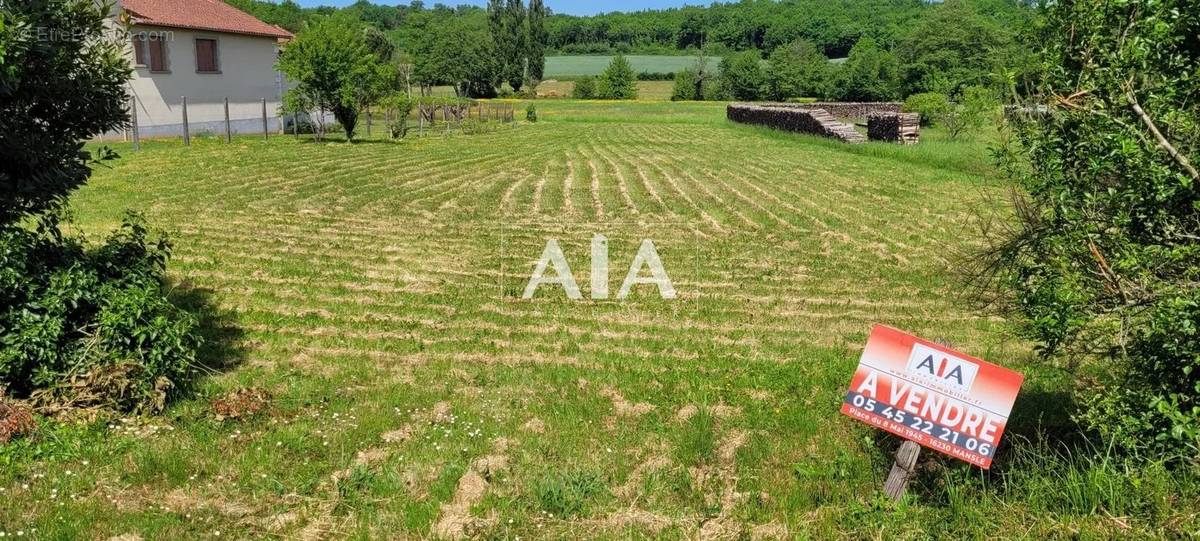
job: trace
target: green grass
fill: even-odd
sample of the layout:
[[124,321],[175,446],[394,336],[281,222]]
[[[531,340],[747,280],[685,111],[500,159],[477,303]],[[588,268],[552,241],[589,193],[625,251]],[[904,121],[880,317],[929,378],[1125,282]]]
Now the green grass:
[[[611,61],[612,56],[570,55],[568,56],[547,56],[545,65],[544,78],[549,79],[595,75],[601,74]],[[626,58],[635,72],[670,73],[693,67],[696,61],[696,56],[644,55],[627,55]],[[709,57],[708,61],[709,69],[716,70],[721,57]]]
[[[95,237],[117,225],[124,208],[136,208],[174,236],[171,275],[178,290],[203,293],[219,308],[223,356],[233,367],[206,378],[196,395],[157,417],[46,426],[39,436],[0,448],[0,532],[36,531],[37,538],[214,538],[426,538],[469,531],[487,538],[769,537],[829,538],[1027,537],[1031,538],[1184,537],[1196,534],[1200,493],[1195,472],[1132,466],[1071,441],[1067,373],[1035,362],[1028,344],[1012,338],[1007,322],[979,313],[960,297],[955,268],[979,246],[975,211],[991,209],[1006,192],[989,172],[983,144],[948,141],[934,134],[915,148],[876,144],[855,147],[727,123],[722,104],[539,100],[540,121],[489,133],[361,142],[196,138],[188,149],[176,141],[151,141],[106,169],[72,199],[79,229]],[[1018,369],[1029,377],[991,473],[939,458],[923,471],[904,502],[890,505],[878,495],[897,441],[837,414],[838,405],[869,329],[876,321],[952,342],[966,352]],[[548,238],[558,238],[585,296],[589,286],[589,242],[594,232],[608,235],[614,292],[642,238],[652,238],[681,298],[666,302],[641,285],[626,302],[568,300],[550,289],[529,302],[516,298]],[[215,421],[209,400],[239,386],[262,386],[275,397],[268,413],[240,421]]]

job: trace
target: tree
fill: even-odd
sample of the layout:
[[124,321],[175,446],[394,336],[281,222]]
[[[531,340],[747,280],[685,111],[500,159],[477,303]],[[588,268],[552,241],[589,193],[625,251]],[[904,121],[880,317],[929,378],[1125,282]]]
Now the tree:
[[305,93],[321,111],[330,110],[342,127],[348,139],[352,139],[356,128],[360,108],[379,93],[380,79],[385,73],[376,55],[368,48],[361,29],[354,24],[341,18],[326,18],[315,23],[284,47],[277,66],[297,86],[291,91]]
[[[98,40],[93,44],[75,36],[100,37],[107,14],[89,0],[65,0],[56,2],[17,2],[0,5],[0,157],[0,227],[12,224],[27,216],[41,213],[61,205],[69,194],[86,182],[90,174],[91,155],[84,150],[84,140],[96,134],[118,129],[128,121],[126,85],[131,71],[120,44],[114,40]],[[39,33],[52,32],[63,39],[39,39]]]
[[617,54],[613,59],[597,81],[596,90],[597,97],[601,99],[637,99],[636,75],[631,66],[624,56]]
[[889,52],[880,48],[873,38],[865,37],[857,42],[851,50],[847,60],[838,72],[837,97],[843,101],[887,101],[897,99],[900,93],[900,82],[898,64],[894,56]]
[[743,51],[723,58],[720,64],[722,83],[730,98],[740,100],[757,100],[761,97],[764,84],[764,76],[761,63],[761,57],[757,51]]
[[507,81],[514,92],[520,91],[524,81],[526,68],[527,45],[526,40],[527,35],[525,25],[526,11],[522,0],[507,0],[505,5],[504,28],[504,39],[506,44],[503,50],[504,55],[503,79]]
[[535,86],[544,77],[545,57],[545,51],[549,38],[545,25],[545,20],[548,14],[543,0],[530,0],[528,11],[528,27],[527,48],[529,77]]
[[949,0],[926,11],[900,40],[896,49],[902,68],[903,84],[907,93],[925,92],[956,93],[965,86],[988,86],[991,82],[991,74],[1016,53],[1009,48],[1014,42],[1009,31],[1005,30],[994,18],[985,16],[974,8],[971,3],[963,0]]
[[1112,443],[1102,447],[1194,462],[1200,455],[1200,176],[1196,166],[1200,154],[1200,88],[1194,77],[1200,70],[1195,17],[1200,5],[1196,0],[1067,0],[1051,4],[1045,24],[1028,42],[1037,45],[1038,77],[1027,101],[1011,112],[1015,138],[1001,155],[1003,170],[1020,187],[1014,230],[999,236],[976,275],[981,291],[998,293],[988,300],[1009,311],[1046,357],[1063,355],[1083,364],[1079,398],[1083,407],[1077,419]]
[[496,52],[500,81],[508,82],[514,91],[519,91],[522,86],[525,72],[526,46],[525,9],[521,0],[489,0],[487,6],[488,26]]
[[428,88],[434,85],[445,84],[454,86],[458,95],[483,98],[495,97],[499,66],[496,50],[490,35],[487,31],[469,25],[463,21],[449,20],[435,32],[429,33],[425,39],[416,43],[414,53],[413,77]]
[[920,123],[924,126],[930,126],[943,115],[949,112],[951,105],[949,99],[945,94],[928,92],[910,95],[905,101],[903,107],[904,112],[914,112],[920,114]]
[[770,97],[776,100],[782,100],[793,97],[810,97],[823,98],[830,92],[831,72],[829,60],[809,41],[797,40],[772,52],[768,60],[768,66],[766,79]]

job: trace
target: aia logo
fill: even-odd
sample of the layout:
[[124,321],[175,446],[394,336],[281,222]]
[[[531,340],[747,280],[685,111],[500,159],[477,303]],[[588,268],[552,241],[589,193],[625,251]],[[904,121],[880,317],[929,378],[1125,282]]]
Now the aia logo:
[[974,363],[926,346],[917,342],[914,346],[907,364],[906,370],[952,388],[964,391],[969,391],[976,377],[979,367]]

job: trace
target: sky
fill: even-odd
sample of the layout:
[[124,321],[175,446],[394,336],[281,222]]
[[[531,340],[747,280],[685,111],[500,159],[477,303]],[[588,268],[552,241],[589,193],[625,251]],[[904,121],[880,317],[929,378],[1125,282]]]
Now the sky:
[[[707,5],[709,0],[545,0],[546,5],[554,12],[575,15],[586,15],[614,11],[631,11],[677,7],[684,5]],[[343,6],[351,4],[355,0],[295,0],[304,7],[312,7],[322,5]],[[486,0],[441,0],[441,3],[452,6],[463,4],[477,5],[481,6],[486,4]],[[373,3],[392,5],[399,3],[408,4],[408,0],[400,2],[394,1],[381,1],[377,0]],[[424,0],[426,6],[433,6],[439,0]]]

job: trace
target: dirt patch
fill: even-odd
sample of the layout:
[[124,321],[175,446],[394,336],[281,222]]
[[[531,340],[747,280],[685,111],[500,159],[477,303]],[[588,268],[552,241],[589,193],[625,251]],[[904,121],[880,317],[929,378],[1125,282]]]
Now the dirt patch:
[[538,418],[534,417],[522,425],[522,430],[536,434],[541,434],[545,432],[545,423]]
[[623,499],[631,499],[637,495],[646,476],[647,475],[670,466],[672,461],[664,455],[660,455],[656,454],[649,457],[635,468],[625,483],[615,490],[613,493]]
[[699,412],[699,408],[693,404],[687,404],[678,410],[675,417],[678,422],[686,422]]
[[614,388],[608,387],[600,392],[601,395],[612,400],[614,411],[618,416],[627,417],[638,417],[654,410],[655,406],[646,402],[632,403],[628,401]]
[[266,390],[259,388],[240,388],[232,391],[219,398],[212,401],[211,406],[216,421],[235,420],[251,417],[265,411],[269,405],[271,399],[269,394]]
[[493,453],[475,460],[467,471],[459,480],[451,501],[442,506],[440,515],[431,532],[434,537],[449,539],[463,539],[472,525],[481,520],[470,515],[471,508],[482,500],[488,489],[490,480],[494,480],[498,473],[507,468],[508,458],[506,454],[509,443],[506,438],[498,438],[494,444]]
[[208,509],[227,517],[240,519],[253,515],[257,509],[248,504],[234,501],[227,498],[212,498],[190,492],[181,488],[168,493],[159,503],[171,509],[179,511],[199,509]]
[[750,389],[745,392],[753,399],[760,401],[765,401],[771,399],[773,394],[768,391],[760,389]]

